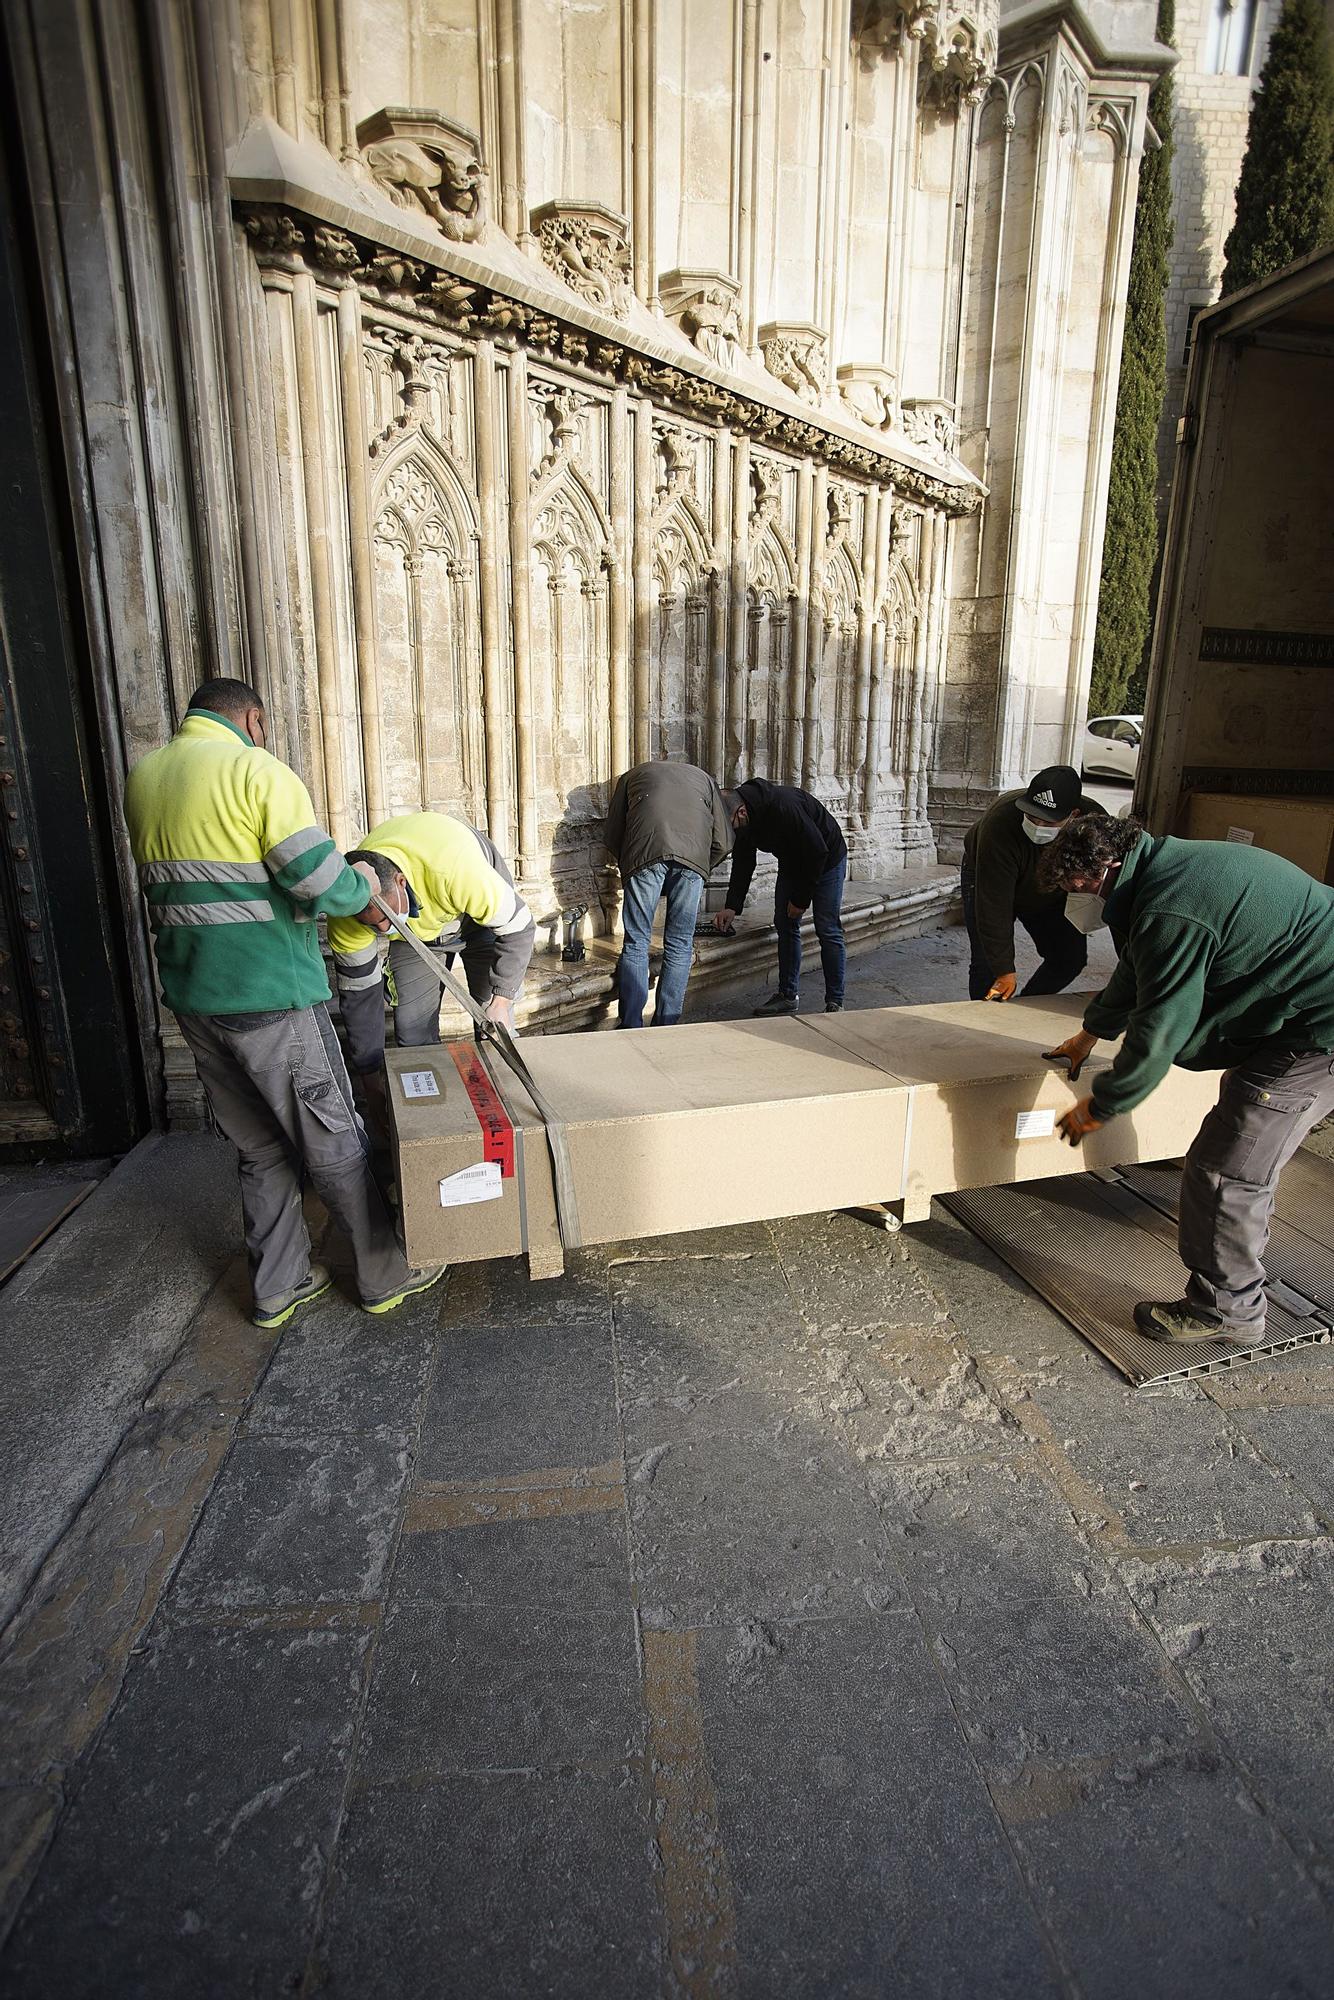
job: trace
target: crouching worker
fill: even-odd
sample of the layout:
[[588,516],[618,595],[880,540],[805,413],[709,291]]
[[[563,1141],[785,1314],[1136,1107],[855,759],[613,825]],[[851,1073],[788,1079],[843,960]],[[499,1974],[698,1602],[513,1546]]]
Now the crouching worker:
[[[513,1030],[513,1009],[535,945],[533,918],[498,850],[484,834],[446,815],[428,811],[391,820],[371,830],[348,860],[373,873],[381,896],[420,941],[449,962],[461,954],[469,992],[489,1018]],[[392,938],[382,960],[382,935],[390,930],[389,920],[373,907],[355,917],[331,917],[328,928],[351,1064],[378,1113],[382,1108],[386,981],[394,1011],[395,1039],[401,1048],[438,1043],[442,986],[401,938]]]
[[810,908],[820,948],[826,1012],[842,1011],[845,997],[846,947],[840,912],[847,871],[847,846],[839,824],[814,795],[799,788],[753,778],[725,796],[736,837],[725,908],[715,914],[715,928],[726,932],[744,908],[760,850],[773,854],[777,863],[774,908],[779,978],[777,990],[751,1011],[757,1016],[791,1015],[798,1011],[802,957],[801,922]]
[[617,972],[619,1029],[641,1029],[648,994],[650,941],[658,902],[665,899],[662,961],[656,988],[653,1026],[673,1025],[681,1019],[692,960],[696,917],[709,873],[732,849],[732,834],[721,792],[711,775],[684,762],[662,760],[638,764],[619,778],[613,792],[604,831],[604,844],[618,865],[623,885],[623,943]]
[[365,1136],[327,1008],[330,993],[314,919],[322,912],[335,921],[367,908],[371,877],[348,865],[315,819],[310,797],[295,774],[267,752],[264,708],[257,692],[241,681],[217,678],[198,687],[176,736],[136,764],[126,783],[125,814],[149,914],[163,996],[190,1047],[217,1126],[236,1148],[256,1326],[276,1328],[332,1284],[328,1269],[314,1263],[301,1203],[305,1175],[351,1244],[363,1308],[381,1314],[435,1283],[443,1271],[411,1272],[371,1175]]
[[961,885],[964,919],[970,941],[969,998],[1003,1002],[1013,998],[1017,988],[1014,933],[1016,922],[1022,923],[1040,954],[1041,962],[1022,990],[1026,996],[1060,992],[1081,974],[1087,963],[1087,941],[1066,913],[1063,897],[1038,887],[1038,866],[1043,851],[1079,813],[1101,810],[1083,797],[1078,773],[1070,766],[1041,769],[1024,790],[1001,795],[969,830],[965,840]]
[[1116,971],[1085,1011],[1083,1029],[1051,1054],[1067,1059],[1072,1080],[1100,1037],[1125,1036],[1121,1049],[1090,1095],[1066,1114],[1060,1128],[1071,1145],[1144,1100],[1172,1067],[1224,1070],[1220,1095],[1186,1154],[1180,1195],[1179,1249],[1189,1274],[1183,1299],[1136,1305],[1135,1324],[1149,1338],[1177,1342],[1232,1340],[1251,1347],[1264,1337],[1264,1255],[1279,1173],[1315,1124],[1334,1109],[1334,891],[1279,856],[1242,844],[1153,837],[1134,821],[1093,815],[1073,822],[1042,858],[1040,885],[1082,900],[1125,938]]

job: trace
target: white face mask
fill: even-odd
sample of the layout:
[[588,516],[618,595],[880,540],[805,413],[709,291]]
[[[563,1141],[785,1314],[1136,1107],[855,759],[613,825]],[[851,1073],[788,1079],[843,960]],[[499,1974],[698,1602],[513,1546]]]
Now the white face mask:
[[1023,829],[1028,838],[1036,845],[1042,846],[1054,841],[1063,829],[1060,825],[1043,825],[1023,816]]
[[1085,935],[1089,935],[1106,925],[1105,907],[1102,898],[1094,893],[1070,893],[1065,898],[1065,916],[1075,929]]

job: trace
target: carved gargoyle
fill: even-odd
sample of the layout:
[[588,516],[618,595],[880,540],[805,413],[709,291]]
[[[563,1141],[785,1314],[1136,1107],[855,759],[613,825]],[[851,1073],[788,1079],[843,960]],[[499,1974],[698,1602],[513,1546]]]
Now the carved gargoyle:
[[357,129],[365,164],[374,181],[399,207],[425,212],[449,241],[476,242],[486,225],[485,175],[475,134],[435,112],[389,107],[375,114]]
[[616,317],[625,317],[630,301],[630,252],[626,219],[600,204],[551,201],[533,211],[532,220],[543,261],[571,288],[593,306]]

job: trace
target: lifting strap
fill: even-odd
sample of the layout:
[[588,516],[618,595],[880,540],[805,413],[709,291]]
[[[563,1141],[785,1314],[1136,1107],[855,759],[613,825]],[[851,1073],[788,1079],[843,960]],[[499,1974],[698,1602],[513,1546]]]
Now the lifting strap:
[[518,1050],[515,1039],[503,1024],[491,1021],[466,989],[440,961],[441,955],[428,949],[408,927],[407,921],[390,908],[378,892],[371,891],[370,901],[443,987],[471,1017],[483,1042],[490,1042],[526,1092],[542,1120],[552,1166],[553,1187],[561,1242],[566,1251],[579,1247],[582,1239],[564,1124],[545,1099]]

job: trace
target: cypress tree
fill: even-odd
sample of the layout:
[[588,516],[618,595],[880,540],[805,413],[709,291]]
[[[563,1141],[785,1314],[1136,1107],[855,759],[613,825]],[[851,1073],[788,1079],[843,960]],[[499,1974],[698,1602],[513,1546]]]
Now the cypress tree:
[[1334,241],[1334,60],[1323,0],[1285,0],[1252,104],[1246,150],[1238,183],[1235,222],[1226,242],[1222,295],[1226,296]]
[[[1122,709],[1132,679],[1140,668],[1151,621],[1150,591],[1157,555],[1157,439],[1166,382],[1165,296],[1173,231],[1171,184],[1173,86],[1169,70],[1152,86],[1148,116],[1161,144],[1147,147],[1141,160],[1111,461],[1089,705],[1092,715]],[[1174,30],[1174,0],[1158,0],[1157,39],[1171,44]]]

